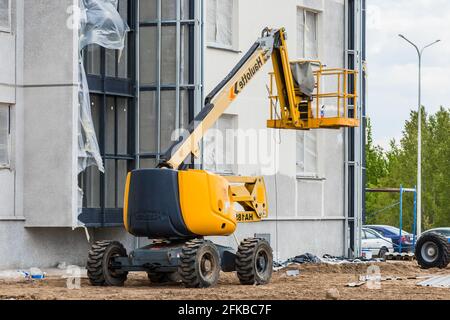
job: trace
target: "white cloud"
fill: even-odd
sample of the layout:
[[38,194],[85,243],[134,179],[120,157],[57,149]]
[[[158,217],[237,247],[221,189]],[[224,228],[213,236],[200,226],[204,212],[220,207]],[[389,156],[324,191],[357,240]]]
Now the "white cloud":
[[440,38],[442,42],[427,50],[424,55],[423,66],[423,93],[422,104],[426,106],[428,110],[434,112],[442,105],[446,106],[450,105],[450,39],[450,0],[368,0],[367,45],[369,73],[369,90],[368,113],[372,120],[375,141],[384,146],[393,138],[398,138],[401,134],[404,123],[409,117],[411,109],[417,110],[417,85],[418,81],[417,66],[417,54],[413,47],[400,38],[397,34],[402,33],[420,46],[425,45]]

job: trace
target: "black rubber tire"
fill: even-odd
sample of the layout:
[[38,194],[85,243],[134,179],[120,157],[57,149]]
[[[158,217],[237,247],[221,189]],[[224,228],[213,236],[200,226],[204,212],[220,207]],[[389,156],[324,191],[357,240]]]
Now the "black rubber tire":
[[386,247],[382,247],[379,252],[378,254],[378,258],[385,260],[386,259],[386,255],[389,251]]
[[185,243],[180,257],[181,263],[179,269],[179,274],[184,285],[188,288],[206,288],[214,286],[217,284],[220,274],[221,266],[219,253],[217,247],[212,242],[201,239],[195,239]]
[[87,274],[91,284],[95,286],[123,286],[126,280],[127,280],[128,272],[113,270],[110,267],[111,259],[114,257],[127,257],[127,253],[125,248],[120,242],[112,241],[98,241],[93,244],[89,253],[87,265]]
[[[424,269],[435,268],[446,268],[450,261],[450,250],[447,238],[439,234],[431,232],[432,233],[426,233],[421,236],[417,242],[415,250],[415,255],[419,265]],[[435,254],[435,258],[431,257],[427,257],[424,252],[428,245],[434,245]]]
[[241,284],[246,285],[263,285],[269,283],[271,279],[273,270],[273,256],[272,249],[267,241],[263,239],[249,238],[241,242],[236,255],[236,271]]

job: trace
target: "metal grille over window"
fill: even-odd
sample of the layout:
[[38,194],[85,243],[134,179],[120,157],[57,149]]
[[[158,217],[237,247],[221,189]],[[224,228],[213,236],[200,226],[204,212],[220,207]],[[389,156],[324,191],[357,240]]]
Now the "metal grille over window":
[[10,132],[9,124],[10,120],[9,111],[9,106],[0,106],[0,168],[4,168],[9,166],[9,150]]
[[[122,51],[125,45],[126,34],[130,29],[120,15],[118,11],[118,0],[84,0],[80,2],[81,9],[80,48],[82,51],[87,46],[96,44],[105,48]],[[84,65],[83,59],[80,55],[79,64],[79,81],[80,85],[79,90],[80,115],[79,138],[79,173],[83,172],[87,167],[96,164],[101,171],[104,171],[103,161],[101,157],[96,134],[93,125],[88,83]]]
[[207,3],[207,40],[210,45],[215,45],[226,48],[233,48],[233,22],[234,0],[208,0]]
[[140,60],[139,64],[140,78],[139,129],[139,149],[140,167],[152,167],[166,158],[166,153],[173,142],[178,140],[180,131],[177,129],[187,129],[196,112],[195,107],[201,105],[202,82],[201,75],[201,54],[202,50],[201,23],[202,1],[196,0],[140,0],[140,53]]
[[[127,22],[131,29],[126,38],[125,47],[121,54],[116,50],[111,50],[95,45],[86,46],[84,59],[89,87],[93,122],[100,149],[100,153],[105,166],[105,173],[100,172],[96,166],[89,167],[80,177],[79,183],[84,192],[83,207],[79,220],[89,227],[122,226],[123,222],[122,212],[125,181],[127,173],[137,167],[146,168],[154,168],[164,157],[168,147],[171,143],[174,129],[187,127],[197,111],[194,106],[200,106],[202,91],[201,54],[203,45],[201,17],[202,9],[202,0],[118,0],[119,13]],[[136,91],[136,85],[139,85],[139,96]]]
[[[73,222],[75,227],[81,223],[88,226],[106,226],[120,221],[119,208],[123,206],[123,190],[124,182],[128,169],[128,161],[135,159],[129,155],[128,132],[130,98],[134,96],[133,84],[129,76],[130,72],[128,45],[129,41],[134,41],[133,37],[128,38],[127,34],[131,31],[127,24],[130,2],[126,0],[81,0],[80,5],[81,10],[80,33],[80,46],[81,52],[79,60],[79,99],[80,103],[79,148],[79,184],[80,188],[79,199],[80,214]],[[114,210],[113,215],[107,210]]]

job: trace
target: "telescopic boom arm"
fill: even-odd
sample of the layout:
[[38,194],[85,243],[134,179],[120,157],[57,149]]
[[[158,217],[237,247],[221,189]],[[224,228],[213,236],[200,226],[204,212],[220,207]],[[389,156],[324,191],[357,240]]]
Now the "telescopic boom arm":
[[262,68],[270,59],[276,45],[281,43],[279,39],[282,34],[282,30],[276,30],[264,29],[262,35],[228,75],[205,99],[205,105],[203,109],[189,126],[189,136],[180,141],[174,143],[165,156],[167,160],[160,166],[174,169],[178,169],[187,158],[192,154],[198,158],[200,154],[200,149],[199,144],[207,132],[218,120],[230,105]]

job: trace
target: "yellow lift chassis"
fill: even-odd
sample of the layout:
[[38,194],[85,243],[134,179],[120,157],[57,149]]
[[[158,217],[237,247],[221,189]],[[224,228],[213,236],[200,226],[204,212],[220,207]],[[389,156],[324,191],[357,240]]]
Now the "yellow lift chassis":
[[[270,100],[271,116],[267,124],[269,128],[304,130],[323,128],[357,127],[360,123],[348,108],[349,101],[355,105],[356,92],[348,93],[348,81],[356,82],[356,72],[342,69],[324,69],[319,62],[309,61],[289,62],[285,30],[265,28],[262,35],[223,81],[206,97],[204,108],[189,126],[189,136],[173,144],[165,156],[165,160],[155,169],[141,169],[130,172],[126,181],[124,201],[124,224],[127,231],[134,236],[151,239],[151,244],[135,250],[128,255],[123,245],[115,241],[97,241],[89,252],[87,267],[89,279],[93,285],[122,286],[126,280],[129,271],[146,271],[150,280],[157,283],[181,280],[187,287],[210,287],[217,283],[220,271],[229,272],[236,271],[240,282],[245,285],[264,284],[270,282],[273,266],[272,250],[267,240],[254,238],[244,239],[237,250],[217,245],[203,238],[210,236],[227,236],[235,233],[238,222],[258,222],[268,216],[267,196],[263,177],[224,177],[202,170],[189,170],[184,163],[189,156],[200,156],[200,143],[206,133],[247,86],[263,69],[265,64],[272,58],[274,70],[270,76]],[[338,92],[324,93],[319,89],[323,76],[338,76]],[[324,99],[335,99],[337,103],[336,115],[326,117],[321,106]]]

